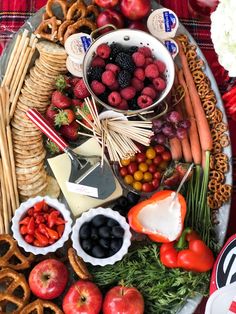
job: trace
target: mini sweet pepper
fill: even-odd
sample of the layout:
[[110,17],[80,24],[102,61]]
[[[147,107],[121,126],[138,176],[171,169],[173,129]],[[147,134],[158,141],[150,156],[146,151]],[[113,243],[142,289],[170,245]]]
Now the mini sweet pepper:
[[178,241],[171,242],[162,244],[160,250],[160,259],[163,265],[169,268],[181,268],[190,271],[200,272],[204,272],[209,271],[213,267],[214,263],[214,257],[212,251],[208,247],[201,239],[197,233],[189,228],[186,228],[183,232],[181,236]]

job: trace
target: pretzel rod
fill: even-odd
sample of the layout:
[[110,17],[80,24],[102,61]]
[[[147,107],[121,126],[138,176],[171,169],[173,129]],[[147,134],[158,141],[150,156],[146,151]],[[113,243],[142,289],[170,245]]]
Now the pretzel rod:
[[10,56],[6,70],[1,86],[5,85],[5,83],[9,74],[10,68],[15,55],[16,51],[18,48],[19,43],[22,37],[22,36],[23,35],[19,34],[16,39],[15,44],[13,48],[12,52]]
[[22,49],[23,49],[24,44],[28,35],[28,30],[24,30],[23,34],[16,51],[14,57],[10,66],[9,72],[7,76],[6,80],[3,84],[9,87],[11,81],[15,70],[16,66],[17,63]]
[[24,60],[27,58],[25,56],[26,52],[29,42],[30,39],[27,37],[24,43],[24,45],[23,47],[17,63],[13,77],[11,81],[10,88],[10,93],[14,95],[14,94],[16,90],[19,79],[21,72],[22,68],[22,64],[24,64]]
[[32,33],[30,37],[30,39],[29,46],[32,47],[33,47],[35,41],[35,39],[37,43],[37,40],[36,35]]
[[18,86],[13,100],[11,105],[10,114],[10,120],[13,116],[15,111],[16,106],[20,93],[25,77],[28,69],[28,67],[30,63],[36,48],[37,39],[35,37],[35,39],[32,46],[31,50],[26,63],[24,67],[24,69],[20,80]]
[[[4,177],[3,175],[0,176],[1,184],[1,192],[2,196],[3,212],[3,217],[5,233],[9,234],[9,222],[10,220],[8,214],[8,208],[6,194],[6,190],[5,186]],[[0,159],[0,174],[3,174],[3,169],[1,157]]]
[[[3,218],[3,200],[1,190],[1,177],[0,180],[0,234],[4,234],[5,232],[5,230]],[[1,162],[1,158],[0,160]]]
[[15,201],[16,207],[12,210],[15,211],[15,209],[19,207],[19,197],[17,185],[16,173],[15,168],[15,164],[13,148],[12,138],[11,129],[9,125],[8,125],[6,129],[7,133],[8,148],[9,152],[11,169],[11,174],[14,191]]

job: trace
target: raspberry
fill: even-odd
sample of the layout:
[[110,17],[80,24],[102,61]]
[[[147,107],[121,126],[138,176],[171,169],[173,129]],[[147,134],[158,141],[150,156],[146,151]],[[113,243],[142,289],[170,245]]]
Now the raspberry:
[[114,72],[113,72],[109,70],[105,70],[107,71],[103,72],[102,77],[102,81],[105,85],[109,86],[115,83],[116,80]]
[[106,70],[109,70],[112,71],[116,76],[120,70],[120,67],[115,64],[111,63],[108,63],[105,67]]
[[145,66],[144,64],[145,67],[154,62],[153,58],[147,57],[145,60]]
[[156,90],[158,91],[162,91],[164,90],[166,86],[166,82],[164,81],[165,80],[159,77],[158,77],[154,79],[153,80],[153,84]]
[[158,67],[155,64],[151,63],[153,64],[149,64],[145,69],[145,76],[148,78],[153,79],[158,77],[159,75]]
[[156,98],[157,94],[154,88],[155,87],[148,86],[150,87],[146,87],[142,90],[141,94],[144,95],[150,96],[153,100]]
[[143,69],[141,68],[136,68],[134,72],[134,77],[135,77],[142,81],[145,79],[145,73]]
[[83,99],[90,96],[90,94],[86,87],[85,83],[84,83],[83,79],[80,79],[76,84],[74,88],[73,87],[73,92],[76,97],[82,99]]
[[95,80],[91,82],[91,87],[93,91],[96,95],[99,95],[105,92],[105,86],[100,82]]
[[138,97],[137,102],[139,107],[142,108],[146,108],[150,106],[153,102],[152,98],[150,96],[144,95],[142,95]]
[[109,57],[111,52],[111,48],[108,46],[110,45],[108,45],[104,43],[105,44],[102,44],[98,46],[96,51],[97,55],[104,59],[110,58]]
[[159,72],[160,73],[164,73],[164,72],[166,68],[166,67],[165,63],[159,60],[155,60],[154,63],[155,64],[157,65]]
[[138,52],[136,52],[132,54],[132,58],[134,62],[137,67],[142,67],[145,63],[145,57],[142,53]]
[[108,101],[111,106],[116,107],[119,105],[122,99],[121,100],[121,96],[118,92],[114,91],[110,93],[108,97]]
[[131,86],[129,86],[125,88],[120,91],[121,96],[125,99],[128,100],[132,99],[135,96],[136,92],[135,88]]
[[127,110],[128,109],[128,105],[127,100],[126,100],[122,98],[122,99],[118,106],[117,105],[117,109],[123,110]]
[[140,47],[138,50],[138,52],[142,52],[140,53],[144,54],[145,57],[152,57],[152,52],[150,48],[148,47]]
[[119,90],[119,84],[117,80],[113,83],[113,84],[109,86],[109,89],[113,91],[115,91]]
[[144,82],[135,77],[133,77],[131,81],[131,85],[135,88],[136,91],[140,91],[142,90],[144,86]]
[[91,67],[104,67],[105,65],[105,61],[101,58],[99,56],[95,56],[92,60],[91,65]]

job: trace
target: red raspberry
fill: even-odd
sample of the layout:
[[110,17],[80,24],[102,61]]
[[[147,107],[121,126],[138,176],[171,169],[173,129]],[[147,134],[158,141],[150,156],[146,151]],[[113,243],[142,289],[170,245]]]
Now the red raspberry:
[[115,91],[119,90],[119,84],[117,80],[115,80],[115,82],[111,85],[109,87],[110,90]]
[[136,91],[140,91],[142,90],[144,86],[144,82],[135,77],[133,77],[131,81],[131,85],[135,88]]
[[137,67],[141,67],[144,66],[145,62],[145,58],[144,54],[143,54],[139,52],[136,52],[132,54],[132,58],[134,62]]
[[73,87],[73,92],[76,97],[82,99],[83,99],[90,96],[90,94],[86,87],[85,83],[84,83],[83,79],[80,79],[76,84],[74,88]]
[[144,54],[145,57],[152,57],[152,52],[150,48],[148,47],[143,46],[145,47],[140,47],[138,48],[138,52],[142,52],[140,53]]
[[142,95],[138,97],[137,102],[138,106],[141,108],[146,108],[150,106],[151,104],[152,106],[153,101],[151,97],[146,95]]
[[129,86],[125,88],[120,91],[121,96],[125,99],[128,100],[133,99],[136,93],[136,92],[135,88],[131,86]]
[[117,75],[120,70],[120,67],[115,64],[111,63],[108,63],[105,67],[106,70],[110,70],[110,71],[114,72],[115,75]]
[[145,63],[144,67],[147,67],[148,65],[153,63],[154,62],[153,58],[148,57],[145,59]]
[[110,93],[108,97],[108,101],[111,106],[116,107],[120,104],[122,99],[120,94],[118,92],[114,91]]
[[141,94],[144,95],[150,96],[153,100],[156,98],[157,94],[154,88],[155,87],[148,86],[150,87],[146,87],[142,90]]
[[156,78],[152,80],[154,81],[152,81],[154,86],[157,91],[163,91],[165,89],[166,85],[166,84],[165,80],[159,77]]
[[149,64],[145,69],[145,76],[148,78],[153,79],[158,77],[159,75],[158,67],[155,64],[151,63],[153,64]]
[[100,94],[104,93],[105,89],[105,86],[100,82],[96,80],[95,80],[91,82],[91,87],[93,91],[96,95],[100,95]]
[[110,45],[108,45],[104,43],[105,44],[102,44],[98,46],[96,51],[97,55],[104,59],[106,59],[110,56],[111,50],[112,49],[108,46]]
[[109,70],[105,70],[107,71],[103,72],[102,77],[102,81],[105,85],[109,86],[114,84],[116,80],[114,72],[113,72]]
[[128,106],[127,99],[126,101],[123,97],[120,103],[117,107],[117,109],[124,110],[128,110]]
[[165,63],[159,60],[155,60],[154,63],[155,64],[157,65],[159,72],[160,73],[164,73],[164,72],[166,68],[166,67]]
[[134,77],[135,77],[142,81],[145,79],[145,73],[143,69],[141,68],[136,68],[134,71]]
[[91,67],[104,67],[105,65],[105,61],[101,58],[99,56],[95,56],[92,60],[91,65]]

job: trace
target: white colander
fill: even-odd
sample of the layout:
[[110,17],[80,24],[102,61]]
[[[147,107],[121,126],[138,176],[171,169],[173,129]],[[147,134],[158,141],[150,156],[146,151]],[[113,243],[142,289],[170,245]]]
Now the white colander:
[[[127,115],[136,114],[155,109],[159,116],[167,111],[167,105],[162,106],[161,104],[171,90],[174,80],[175,73],[173,60],[168,50],[158,39],[151,35],[145,32],[140,30],[126,29],[118,29],[105,34],[97,38],[88,49],[84,58],[83,65],[83,77],[86,85],[89,91],[96,101],[108,109],[111,109],[115,111],[121,112]],[[140,47],[145,46],[149,47],[152,51],[155,58],[164,62],[166,66],[166,69],[164,73],[164,76],[166,80],[166,88],[162,92],[159,97],[152,105],[147,108],[136,110],[120,110],[111,106],[104,102],[95,95],[90,86],[88,82],[87,75],[93,56],[94,57],[97,47],[103,43],[108,43],[106,44],[118,43],[124,46],[136,46]]]

